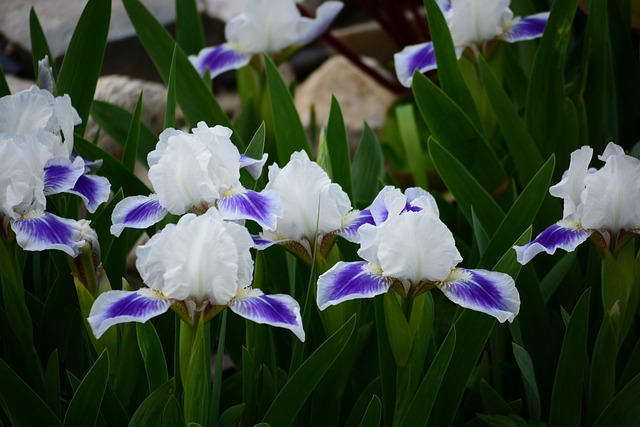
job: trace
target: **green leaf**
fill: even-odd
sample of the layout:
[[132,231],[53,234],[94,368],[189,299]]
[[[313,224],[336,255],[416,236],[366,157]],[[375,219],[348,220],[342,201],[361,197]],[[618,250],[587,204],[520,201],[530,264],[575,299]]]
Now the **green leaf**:
[[551,400],[549,420],[549,426],[580,426],[582,410],[582,401],[583,379],[586,349],[589,314],[589,306],[590,288],[582,294],[582,295],[576,304],[567,327],[557,368]]
[[[212,419],[214,420],[218,419],[220,404],[221,387],[223,371],[222,361],[223,363],[223,357],[216,357],[216,362],[214,374],[212,382],[211,402],[209,414]],[[226,310],[221,314],[220,330],[218,340],[217,355],[224,355],[226,342],[227,318],[227,312]]]
[[135,325],[129,322],[122,325],[120,329],[123,332],[119,335],[120,339],[118,349],[118,364],[112,384],[115,392],[124,406],[128,407],[133,393],[137,385],[140,371],[141,358],[137,342]]
[[0,382],[0,401],[6,414],[10,417],[13,422],[18,425],[24,425],[57,426],[61,427],[62,424],[46,404],[5,362],[1,357],[0,359],[0,377],[3,379]]
[[239,425],[245,408],[245,403],[240,403],[229,408],[221,415],[217,425],[220,427],[233,427]]
[[187,55],[197,54],[205,45],[205,39],[199,12],[195,0],[176,0],[176,37],[179,45]]
[[167,97],[165,114],[164,127],[165,129],[170,128],[177,128],[176,115],[176,105],[177,107],[176,90],[177,83],[176,80],[176,71],[177,45],[174,48],[172,56],[169,74],[167,81]]
[[490,236],[496,231],[505,215],[500,207],[474,177],[471,172],[450,153],[439,140],[429,138],[429,151],[437,171],[455,198],[462,212],[469,224],[473,224],[471,209],[472,207],[478,219]]
[[[465,115],[474,125],[477,130],[482,134],[482,123],[472,96],[465,82],[457,59],[451,34],[447,23],[439,6],[437,5],[435,0],[424,0],[427,16],[438,67],[438,76],[442,86],[443,91],[464,111]],[[415,85],[417,72],[413,80]]]
[[535,57],[528,88],[526,107],[526,124],[539,148],[543,157],[551,155],[560,144],[567,144],[561,138],[564,128],[568,125],[561,119],[565,117],[564,73],[566,52],[570,37],[573,18],[577,9],[577,0],[554,1],[545,30]]
[[485,379],[481,379],[479,385],[479,389],[483,405],[484,412],[492,414],[508,415],[514,412],[510,406],[495,389],[488,384]]
[[380,393],[381,383],[381,377],[377,377],[369,383],[365,388],[352,406],[351,411],[344,425],[346,427],[357,427],[364,415],[372,397]]
[[479,70],[488,96],[513,160],[520,183],[524,185],[529,182],[543,165],[544,160],[523,121],[483,57],[479,55]]
[[[168,427],[185,426],[185,423],[179,403],[174,394],[172,394],[169,398],[164,409],[162,417],[162,427]],[[175,381],[172,378],[171,381]]]
[[332,95],[331,107],[327,127],[326,140],[332,167],[332,181],[340,185],[343,190],[349,197],[353,201],[352,181],[350,163],[350,147],[344,120],[339,103],[336,98]]
[[140,138],[140,131],[141,115],[143,99],[143,93],[141,90],[133,115],[124,148],[124,153],[121,162],[132,174],[134,172],[136,156],[137,155]]
[[104,260],[108,259],[115,236],[111,234],[110,229],[112,222],[111,217],[115,207],[124,197],[122,188],[120,187],[109,202],[94,218],[91,223],[91,227],[96,231],[100,245],[102,259]]
[[290,425],[302,406],[325,373],[340,354],[346,345],[355,329],[355,314],[346,323],[315,350],[300,366],[289,379],[266,412],[263,421],[274,426],[283,426]]
[[541,413],[541,402],[535,375],[533,362],[528,352],[522,347],[515,343],[512,343],[513,353],[524,381],[524,387],[530,416],[535,419],[540,419]]
[[353,194],[354,202],[361,203],[365,206],[369,204],[376,196],[378,192],[378,184],[384,174],[384,161],[380,144],[376,136],[367,123],[365,123],[362,137],[354,157],[352,165]]
[[31,51],[34,70],[34,76],[38,77],[38,61],[48,57],[50,66],[51,66],[55,80],[57,77],[57,72],[53,56],[52,56],[45,36],[39,20],[35,11],[34,6],[30,10],[29,20],[30,28]]
[[539,287],[545,303],[547,303],[565,278],[567,274],[576,260],[577,256],[575,252],[569,252],[562,256],[560,260],[554,265],[540,282]]
[[416,186],[426,189],[428,188],[427,175],[427,166],[428,160],[425,156],[421,143],[414,115],[414,108],[412,104],[405,104],[396,107],[396,113],[400,137],[404,146],[406,157],[413,175]]
[[168,381],[167,367],[163,349],[156,330],[149,321],[144,323],[136,323],[136,329],[138,345],[141,353],[149,385],[149,390],[152,392],[160,386]]
[[413,83],[413,92],[420,111],[434,138],[444,147],[477,178],[479,182],[486,191],[493,192],[499,189],[504,183],[507,177],[499,161],[489,145],[473,124],[460,108],[452,99],[427,78],[421,75],[415,75]]
[[173,378],[159,387],[142,402],[133,415],[129,423],[130,427],[146,426],[151,427],[155,427],[161,425],[166,408],[175,391],[175,381]]
[[382,407],[381,406],[381,402],[378,396],[374,395],[371,400],[363,418],[360,424],[360,427],[376,427],[380,425]]
[[1,65],[0,66],[0,97],[6,96],[11,94],[11,92],[5,77],[4,71]]
[[111,0],[89,0],[78,22],[63,61],[57,81],[58,94],[68,94],[74,107],[83,122],[75,128],[78,134],[83,135],[88,119],[95,90],[102,65],[106,45],[111,13]]
[[97,420],[108,379],[109,373],[109,357],[107,351],[103,351],[98,359],[91,368],[81,383],[70,402],[65,417],[64,423],[65,427],[95,425]]
[[183,377],[184,393],[184,411],[185,421],[187,424],[194,422],[204,425],[206,420],[209,399],[208,392],[209,388],[210,362],[209,355],[205,352],[206,345],[205,341],[203,317],[200,317],[200,321],[197,326],[189,359],[186,377]]
[[604,313],[602,324],[595,343],[592,357],[589,389],[590,415],[591,420],[597,419],[614,397],[616,384],[616,370],[617,346],[615,334],[611,320],[608,314]]
[[268,90],[271,112],[273,119],[274,131],[278,156],[278,160],[282,166],[288,162],[292,153],[302,150],[306,151],[310,155],[310,150],[306,135],[291,95],[272,60],[268,56],[264,56],[267,86]]
[[399,296],[395,291],[390,290],[383,295],[385,322],[390,345],[395,361],[398,366],[405,366],[410,356],[413,342],[411,331],[403,310],[402,301],[403,297]]
[[60,375],[59,364],[58,349],[55,349],[50,356],[46,366],[45,377],[46,397],[48,406],[59,419],[61,413],[60,390]]
[[[232,125],[210,90],[181,49],[175,49],[176,43],[160,23],[149,12],[139,0],[122,0],[129,17],[135,28],[138,36],[166,85],[168,81],[174,49],[176,53],[176,92],[177,100],[189,124],[193,127],[201,121],[211,124],[217,124],[233,129]],[[233,133],[231,139],[242,152],[244,144],[237,133]]]
[[597,420],[593,427],[622,426],[631,426],[640,424],[640,405],[637,404],[640,398],[640,375],[637,375],[619,392]]

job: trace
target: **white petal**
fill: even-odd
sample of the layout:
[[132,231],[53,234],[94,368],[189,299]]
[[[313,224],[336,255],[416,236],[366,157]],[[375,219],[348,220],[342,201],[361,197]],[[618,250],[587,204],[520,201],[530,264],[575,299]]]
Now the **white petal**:
[[77,221],[60,217],[44,212],[40,213],[31,213],[25,217],[13,221],[11,226],[16,235],[16,240],[22,248],[29,251],[56,250],[60,250],[73,257],[77,256],[80,252],[85,243],[82,237],[82,226]]
[[240,167],[246,169],[253,178],[257,180],[260,176],[262,174],[262,170],[268,158],[268,153],[264,153],[261,159],[254,159],[244,155],[240,155]]
[[110,231],[114,236],[119,236],[124,228],[130,228],[145,229],[155,224],[161,220],[166,216],[167,211],[159,202],[155,195],[148,196],[134,196],[128,197],[120,201],[115,207],[112,214],[112,224]]
[[316,17],[313,19],[302,17],[298,25],[298,37],[295,43],[298,44],[305,44],[312,41],[327,31],[333,21],[342,9],[344,3],[336,1],[326,1],[320,5],[316,11]]
[[542,37],[545,28],[549,17],[549,11],[515,19],[508,23],[506,30],[500,37],[500,39],[510,42],[515,42],[534,39]]
[[29,133],[45,129],[53,112],[54,97],[48,91],[32,86],[31,88],[11,95],[0,98],[0,133],[8,133],[23,138]]
[[75,194],[81,197],[88,211],[92,213],[95,212],[99,205],[107,201],[109,197],[111,188],[108,179],[102,176],[88,174],[84,174],[79,177],[74,186],[68,193]]
[[234,220],[246,219],[255,221],[263,228],[269,230],[275,229],[278,217],[282,216],[282,208],[278,193],[272,190],[265,190],[261,192],[241,188],[231,190],[217,201],[217,208],[225,219]]
[[573,251],[580,244],[587,240],[592,233],[591,230],[585,230],[579,224],[574,221],[562,220],[546,229],[541,233],[531,242],[522,246],[514,246],[517,255],[517,259],[520,264],[526,264],[537,254],[543,252],[553,255],[557,249],[562,249],[568,252]]
[[200,74],[203,76],[208,68],[211,79],[227,71],[236,70],[245,66],[250,62],[251,56],[237,51],[233,49],[227,44],[223,44],[215,47],[208,47],[201,50],[197,56],[193,55],[189,56],[189,59]]
[[323,310],[332,305],[338,304],[344,301],[363,298],[370,298],[385,293],[389,290],[391,281],[381,276],[380,267],[364,262],[344,262],[340,261],[318,278],[317,303],[320,310]]
[[406,87],[411,87],[413,75],[416,69],[423,74],[429,71],[436,69],[437,65],[434,48],[432,41],[420,44],[407,46],[400,52],[394,54],[394,61],[396,73],[399,82]]
[[561,181],[549,189],[550,194],[564,200],[564,205],[563,218],[566,218],[575,213],[577,208],[581,201],[581,195],[585,188],[585,178],[588,174],[589,168],[589,164],[592,158],[593,152],[592,148],[588,146],[584,146],[579,149],[571,153],[571,159],[569,169],[564,173]]
[[491,40],[501,35],[504,30],[505,23],[509,22],[513,19],[513,14],[509,8],[510,0],[485,0],[481,1],[473,0],[457,0],[452,3],[449,25],[455,47],[468,47],[484,43],[486,41]]
[[56,194],[67,191],[73,188],[80,176],[83,175],[85,167],[82,158],[76,157],[72,163],[67,157],[58,157],[51,160],[45,168],[44,195]]

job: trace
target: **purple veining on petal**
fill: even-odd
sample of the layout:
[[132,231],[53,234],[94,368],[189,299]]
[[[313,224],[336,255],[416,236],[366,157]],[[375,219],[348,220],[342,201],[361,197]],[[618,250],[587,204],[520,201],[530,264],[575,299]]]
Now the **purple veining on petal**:
[[589,230],[569,227],[568,224],[561,222],[552,225],[539,234],[533,241],[523,246],[513,246],[517,254],[517,258],[518,262],[524,265],[530,261],[537,253],[545,252],[552,255],[559,248],[569,252],[574,250],[580,244],[587,240],[592,232]]
[[375,222],[371,213],[370,209],[364,209],[359,212],[357,216],[342,228],[337,234],[350,241],[356,243],[359,241],[359,237],[358,230],[362,225],[366,224],[370,224],[375,226]]
[[124,199],[115,207],[112,216],[112,225],[110,230],[115,236],[119,236],[124,228],[132,228],[145,229],[155,224],[161,220],[167,215],[167,211],[159,202],[156,198],[141,196],[132,196]]
[[190,60],[201,75],[204,75],[208,68],[212,79],[226,71],[238,69],[248,64],[250,60],[251,56],[231,49],[226,43],[219,46],[202,49],[197,56],[190,56]]
[[352,262],[344,262],[340,261],[328,271],[323,274],[318,278],[317,301],[318,306],[322,311],[329,306],[338,304],[344,301],[362,298],[370,298],[387,292],[390,286],[390,281],[380,275],[373,273],[374,267],[364,261]]
[[402,51],[394,55],[395,66],[397,77],[401,84],[406,87],[410,87],[412,82],[412,77],[415,70],[419,70],[419,72],[423,73],[437,68],[435,53],[432,42],[428,42],[422,44],[409,46],[405,47]]
[[61,250],[69,255],[74,257],[78,255],[84,245],[84,241],[80,240],[81,234],[76,221],[60,217],[44,212],[42,214],[22,219],[15,220],[11,226],[16,235],[16,239],[18,243],[23,249],[31,251],[38,251],[52,249]]
[[77,180],[73,188],[67,192],[74,194],[79,195],[82,199],[89,212],[93,213],[97,209],[99,205],[107,201],[109,197],[110,189],[110,184],[107,178],[95,175],[82,174]]
[[538,38],[542,36],[548,20],[549,12],[546,12],[526,17],[519,18],[517,22],[504,33],[500,38],[508,42],[515,42],[534,39]]
[[49,195],[61,193],[73,188],[77,181],[84,171],[84,166],[82,160],[67,164],[51,164],[44,168],[45,175],[44,182],[44,194]]
[[276,226],[278,217],[282,215],[282,207],[280,203],[279,197],[275,191],[267,190],[259,193],[252,190],[242,190],[242,191],[225,196],[218,200],[217,207],[224,218],[232,220],[247,219],[256,221],[259,225],[268,230],[273,230]]
[[141,317],[150,312],[155,311],[157,307],[166,305],[166,300],[162,299],[157,299],[147,298],[135,292],[128,292],[128,295],[110,305],[104,314],[104,317],[111,317],[126,316]]
[[252,296],[236,299],[229,304],[229,308],[236,313],[245,318],[252,321],[278,327],[283,327],[292,330],[302,342],[305,339],[300,312],[299,304],[290,296],[281,294],[271,295],[263,295]]

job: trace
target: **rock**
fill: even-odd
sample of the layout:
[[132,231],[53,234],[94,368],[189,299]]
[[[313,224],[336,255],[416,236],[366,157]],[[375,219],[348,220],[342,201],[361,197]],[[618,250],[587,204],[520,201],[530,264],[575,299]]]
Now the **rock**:
[[352,149],[356,147],[362,135],[364,120],[368,123],[371,129],[379,133],[385,121],[387,111],[397,97],[394,93],[382,87],[376,82],[341,55],[334,55],[297,87],[295,95],[295,104],[304,126],[308,129],[310,122],[310,110],[314,107],[317,122],[319,126],[326,126],[331,106],[331,95],[335,96],[341,107],[349,139]]
[[28,89],[35,84],[33,80],[25,79],[9,74],[5,75],[7,83],[12,94]]

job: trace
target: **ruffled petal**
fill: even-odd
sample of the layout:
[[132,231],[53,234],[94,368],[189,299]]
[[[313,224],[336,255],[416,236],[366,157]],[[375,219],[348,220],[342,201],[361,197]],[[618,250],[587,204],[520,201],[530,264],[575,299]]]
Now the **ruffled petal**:
[[93,305],[88,320],[90,325],[96,338],[100,338],[108,328],[114,325],[127,322],[136,322],[143,323],[152,318],[166,312],[172,304],[171,300],[167,299],[162,293],[146,288],[142,288],[135,292],[114,290],[106,292],[98,296]]
[[197,56],[193,55],[188,57],[198,72],[203,76],[208,68],[212,79],[226,71],[238,69],[246,65],[250,62],[251,56],[234,50],[227,44],[223,44],[218,46],[205,48],[200,51]]
[[362,298],[371,298],[387,292],[390,287],[390,280],[382,276],[379,267],[364,261],[352,262],[344,262],[340,261],[318,278],[317,303],[320,310],[323,310],[329,306],[338,304],[344,301]]
[[107,178],[96,175],[83,174],[79,177],[74,186],[68,193],[75,194],[81,197],[88,211],[92,213],[95,212],[99,205],[107,201],[111,190],[110,183]]
[[37,214],[33,213],[17,220],[13,221],[11,226],[16,235],[16,239],[18,243],[24,250],[33,251],[39,251],[53,249],[60,250],[73,257],[77,256],[80,252],[85,243],[82,237],[82,227],[77,221],[56,216],[49,213],[44,212]]
[[316,11],[316,15],[315,19],[305,18],[301,18],[301,30],[300,35],[296,43],[299,44],[305,44],[315,39],[323,34],[330,26],[343,7],[343,3],[336,1],[328,1],[320,5]]
[[435,53],[432,42],[429,42],[420,44],[408,46],[394,55],[394,60],[397,78],[402,85],[406,87],[411,87],[413,74],[416,69],[421,73],[425,73],[429,71],[437,68]]
[[365,209],[361,211],[354,210],[350,212],[344,217],[343,226],[337,233],[340,236],[351,242],[356,243],[360,241],[358,230],[364,224],[376,225],[370,210]]
[[233,220],[244,219],[254,220],[265,229],[272,230],[276,228],[277,218],[282,215],[282,208],[277,192],[270,190],[266,190],[259,193],[255,191],[242,189],[241,191],[234,192],[219,199],[217,203],[217,208],[225,219]]
[[245,318],[254,322],[289,329],[303,342],[305,341],[305,334],[300,313],[300,307],[297,301],[288,295],[281,294],[269,295],[264,295],[259,289],[253,289],[249,290],[245,289],[239,295],[227,305],[232,311]]
[[44,195],[50,195],[65,192],[73,188],[80,177],[84,172],[84,161],[77,156],[72,163],[66,158],[58,158],[51,161],[44,169]]
[[246,168],[247,172],[256,180],[260,177],[263,168],[268,158],[268,154],[265,153],[261,159],[254,159],[250,157],[240,154],[240,168]]
[[549,11],[525,17],[516,18],[506,32],[499,37],[501,39],[511,43],[521,41],[535,39],[542,36],[549,17]]
[[439,282],[438,286],[448,299],[463,307],[488,314],[494,317],[500,322],[508,321],[512,322],[518,313],[520,306],[520,298],[512,277],[504,273],[482,270],[470,270],[458,268],[453,270],[445,282]]
[[514,246],[517,256],[518,262],[523,265],[529,262],[538,253],[545,252],[552,255],[558,248],[570,252],[574,250],[580,244],[587,240],[592,233],[592,231],[584,229],[574,222],[566,221],[559,221],[559,222],[547,228],[532,241],[524,246]]
[[134,196],[128,197],[119,202],[115,207],[112,214],[112,224],[110,231],[114,236],[119,236],[124,228],[130,228],[145,229],[155,224],[161,220],[167,215],[167,211],[159,202],[155,195],[148,196]]

